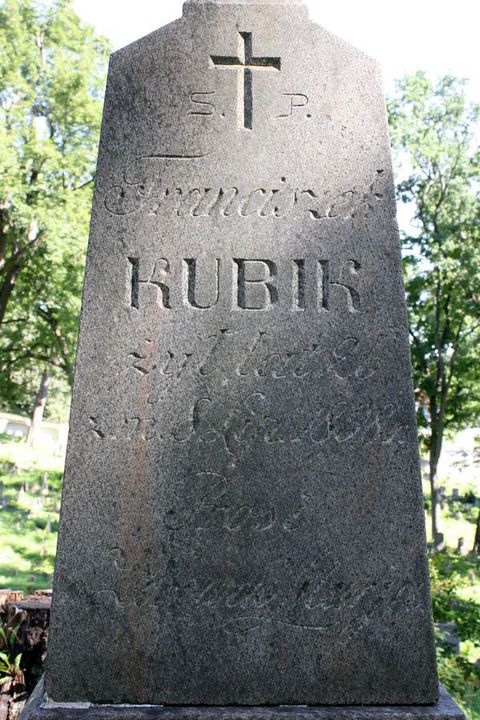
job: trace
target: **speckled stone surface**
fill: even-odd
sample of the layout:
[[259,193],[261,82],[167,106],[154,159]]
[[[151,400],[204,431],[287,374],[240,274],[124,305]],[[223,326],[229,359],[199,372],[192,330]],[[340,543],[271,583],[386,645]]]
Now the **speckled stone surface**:
[[97,705],[86,703],[74,703],[60,704],[50,701],[44,694],[43,678],[37,686],[22,714],[20,720],[465,720],[465,715],[441,685],[439,689],[439,701],[433,705],[409,706],[300,706],[215,707],[132,705]]
[[186,3],[183,18],[114,54],[110,63],[88,258],[55,579],[46,691],[54,701],[182,705],[378,705],[434,703],[438,694],[426,559],[424,523],[400,253],[384,102],[377,63],[309,21],[305,7],[296,2]]

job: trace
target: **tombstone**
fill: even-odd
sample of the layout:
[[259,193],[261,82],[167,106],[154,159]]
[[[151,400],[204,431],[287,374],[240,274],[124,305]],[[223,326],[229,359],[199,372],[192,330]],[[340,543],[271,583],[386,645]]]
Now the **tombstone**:
[[46,471],[42,476],[42,494],[47,495],[48,495],[49,491],[48,474]]
[[109,70],[86,277],[55,576],[45,701],[41,688],[24,714],[40,720],[87,718],[273,718],[279,714],[351,717],[362,703],[362,718],[463,717],[437,681],[412,380],[385,106],[376,62],[311,22],[301,0],[188,1],[182,19],[113,54]]
[[40,512],[43,508],[44,503],[42,497],[35,497],[33,501],[31,508],[31,513],[34,515]]
[[451,497],[452,501],[457,501],[460,499],[459,490],[458,488],[453,488],[452,491]]
[[4,485],[3,481],[0,481],[0,499],[3,498],[4,494]]
[[457,655],[460,653],[460,639],[458,635],[458,626],[453,622],[447,622],[443,623],[436,623],[436,627],[440,633],[442,645],[447,646]]
[[444,508],[446,497],[446,491],[444,486],[439,486],[437,489],[437,496],[440,507],[442,509]]

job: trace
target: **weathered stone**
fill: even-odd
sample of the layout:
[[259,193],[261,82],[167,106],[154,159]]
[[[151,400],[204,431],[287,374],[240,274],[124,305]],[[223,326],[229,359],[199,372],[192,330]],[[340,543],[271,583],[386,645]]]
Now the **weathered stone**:
[[409,706],[320,706],[312,707],[306,706],[208,707],[191,706],[187,707],[174,706],[166,707],[147,705],[95,705],[87,703],[75,703],[61,704],[52,702],[44,695],[42,679],[37,686],[25,709],[22,720],[465,720],[464,714],[442,686],[437,704],[433,705]]
[[195,2],[185,4],[184,18],[113,54],[109,73],[89,250],[55,581],[47,689],[52,700],[185,705],[372,704],[429,704],[438,696],[425,548],[424,522],[398,233],[384,102],[377,63],[309,21],[301,2]]

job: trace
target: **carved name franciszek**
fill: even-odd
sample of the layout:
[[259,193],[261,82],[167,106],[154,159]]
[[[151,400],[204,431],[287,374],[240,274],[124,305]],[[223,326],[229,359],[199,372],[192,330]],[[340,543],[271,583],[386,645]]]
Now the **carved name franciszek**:
[[[301,187],[290,185],[285,177],[269,184],[259,184],[249,187],[232,184],[208,185],[200,175],[197,182],[185,186],[163,177],[158,164],[165,161],[165,156],[151,157],[134,160],[124,170],[122,182],[109,187],[104,197],[104,207],[112,215],[129,215],[142,211],[153,216],[172,216],[197,218],[214,217],[244,217],[309,219],[319,221],[329,221],[371,217],[378,205],[382,206],[383,190],[381,181],[384,170],[378,169],[367,191],[347,186],[334,194],[318,187],[305,185]],[[207,155],[197,156],[198,160]]]

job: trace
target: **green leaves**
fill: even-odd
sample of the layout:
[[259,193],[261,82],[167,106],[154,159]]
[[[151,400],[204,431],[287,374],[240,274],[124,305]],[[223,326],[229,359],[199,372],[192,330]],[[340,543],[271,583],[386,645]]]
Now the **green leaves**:
[[479,390],[480,386],[480,153],[478,148],[480,107],[467,102],[465,94],[466,81],[447,75],[434,84],[422,71],[397,82],[397,95],[389,102],[389,118],[398,179],[397,196],[410,210],[410,223],[403,230],[404,271],[420,439],[429,451],[429,476],[431,488],[431,533],[434,545],[439,547],[437,471],[445,430],[454,430],[477,421],[480,416]]
[[0,643],[4,651],[0,652],[0,686],[12,683],[14,690],[19,686],[24,686],[24,676],[21,667],[22,653],[15,649],[18,642],[18,633],[21,625],[13,627],[5,622],[0,628]]
[[396,95],[389,104],[389,118],[398,179],[398,198],[411,207],[411,223],[403,232],[405,279],[417,397],[424,417],[429,416],[429,424],[455,428],[476,420],[480,415],[480,403],[470,402],[466,413],[465,388],[473,397],[480,383],[479,343],[480,335],[480,170],[478,142],[480,106],[468,103],[465,93],[466,81],[447,75],[434,84],[423,72],[398,81]]
[[35,366],[58,368],[70,382],[74,359],[81,291],[107,60],[109,49],[107,41],[100,37],[74,13],[70,0],[58,1],[46,6],[38,0],[4,0],[0,5],[0,220],[0,397],[9,409],[25,411],[33,401],[38,380]]

